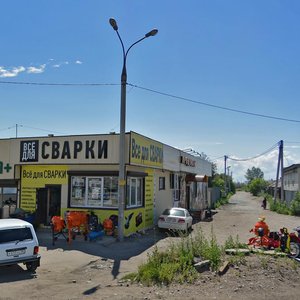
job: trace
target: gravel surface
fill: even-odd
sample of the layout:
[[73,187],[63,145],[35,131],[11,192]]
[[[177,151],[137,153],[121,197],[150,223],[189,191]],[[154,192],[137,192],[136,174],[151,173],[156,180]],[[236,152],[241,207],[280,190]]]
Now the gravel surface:
[[[284,297],[291,299],[300,299],[300,265],[297,261],[287,258],[277,258],[259,255],[251,255],[229,269],[227,273],[221,276],[209,271],[202,273],[199,279],[192,284],[147,287],[140,284],[131,284],[122,280],[123,275],[136,271],[139,264],[147,260],[147,254],[157,245],[159,249],[167,249],[171,243],[179,239],[178,237],[169,237],[154,230],[127,239],[122,243],[115,242],[113,238],[107,237],[102,240],[93,243],[85,242],[79,238],[68,245],[64,239],[59,239],[53,247],[49,230],[39,230],[38,235],[41,246],[41,266],[34,275],[29,273],[22,266],[0,267],[0,299],[146,299],[280,299]],[[211,222],[200,222],[193,225],[192,237],[200,228],[208,238],[213,230],[219,243],[223,244],[230,235],[235,238],[238,234],[240,241],[246,243],[252,235],[249,231],[254,225],[260,215],[264,215],[271,231],[277,231],[284,226],[291,230],[295,227],[300,225],[300,219],[296,217],[280,215],[261,208],[261,199],[244,192],[239,192],[230,199],[230,203],[217,210]]]

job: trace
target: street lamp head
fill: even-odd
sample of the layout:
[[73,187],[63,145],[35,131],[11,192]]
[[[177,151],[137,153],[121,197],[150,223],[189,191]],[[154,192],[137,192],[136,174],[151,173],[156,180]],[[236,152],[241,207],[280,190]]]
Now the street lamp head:
[[109,21],[110,25],[112,26],[115,31],[119,30],[118,29],[118,26],[116,20],[112,18],[110,18]]
[[145,34],[145,38],[147,38],[151,36],[155,36],[158,32],[158,30],[156,29],[154,29],[149,32]]

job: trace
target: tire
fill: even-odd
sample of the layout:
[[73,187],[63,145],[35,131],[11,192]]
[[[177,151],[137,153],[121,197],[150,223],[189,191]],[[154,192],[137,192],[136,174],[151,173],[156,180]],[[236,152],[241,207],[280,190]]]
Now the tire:
[[294,258],[300,257],[300,244],[295,242],[290,242],[290,255]]
[[158,227],[158,231],[162,233],[166,231],[162,228]]
[[28,262],[30,263],[26,263],[26,265],[27,271],[31,272],[35,272],[38,266],[36,262]]

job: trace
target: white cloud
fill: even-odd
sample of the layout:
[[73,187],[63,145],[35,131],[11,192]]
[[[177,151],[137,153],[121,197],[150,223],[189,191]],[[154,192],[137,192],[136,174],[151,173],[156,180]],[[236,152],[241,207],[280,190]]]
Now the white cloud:
[[15,67],[10,68],[12,69],[7,69],[1,66],[0,67],[0,77],[5,78],[10,77],[14,77],[18,76],[18,74],[25,71],[26,70],[25,67],[21,66]]
[[34,67],[32,66],[27,68],[27,73],[32,74],[36,74],[43,73],[45,71],[46,65],[47,64],[43,64],[38,67]]
[[[61,65],[68,65],[71,63],[68,61],[66,61],[55,63],[55,59],[51,58],[49,58],[47,63],[35,66],[34,67],[32,63],[29,67],[23,66],[10,67],[0,66],[0,78],[4,78],[15,77],[19,75],[21,73],[26,71],[27,74],[39,74],[45,72],[47,65],[52,65],[53,68],[59,68],[63,66]],[[76,62],[72,62],[72,64],[82,64],[82,61],[78,60],[74,61]]]
[[[276,149],[270,152],[265,155],[255,159],[247,161],[237,161],[229,159],[227,161],[227,166],[230,166],[230,175],[232,171],[233,180],[242,182],[246,181],[245,176],[247,169],[251,169],[253,167],[260,168],[264,173],[264,179],[268,180],[271,179],[276,179],[278,159],[278,149]],[[291,151],[284,149],[284,168],[290,165],[295,164],[300,162],[300,154],[295,152],[295,153],[289,152]],[[220,159],[216,161],[219,173],[224,173],[224,159]],[[233,158],[239,158],[231,156]]]

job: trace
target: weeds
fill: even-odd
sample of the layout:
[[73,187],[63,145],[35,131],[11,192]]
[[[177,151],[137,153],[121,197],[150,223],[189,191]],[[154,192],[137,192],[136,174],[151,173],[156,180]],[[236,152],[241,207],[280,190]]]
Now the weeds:
[[182,236],[179,243],[172,243],[167,251],[160,252],[156,246],[153,252],[148,255],[147,262],[139,266],[138,272],[127,275],[124,279],[128,279],[148,285],[155,284],[163,284],[167,285],[173,282],[183,283],[186,282],[192,282],[197,278],[198,274],[194,267],[194,257],[200,257],[204,260],[210,260],[212,270],[217,270],[220,265],[223,252],[222,248],[217,243],[216,238],[212,230],[210,239],[206,238],[201,230],[200,230],[194,238]]
[[[226,241],[225,242],[224,246],[224,250],[229,249],[237,249],[235,250],[242,249],[248,249],[248,245],[244,243],[241,243],[239,239],[239,237],[240,236],[236,235],[235,241],[231,235],[230,235]],[[241,252],[236,251],[236,253],[235,255],[230,257],[229,261],[231,265],[243,264],[247,263],[246,262],[245,254]]]
[[237,234],[235,239],[235,241],[231,235],[230,235],[226,241],[225,240],[224,248],[227,249],[239,249],[244,248],[242,249],[248,248],[247,244],[243,243],[242,244],[239,240],[239,236]]
[[269,259],[265,256],[261,255],[260,258],[260,262],[263,269],[268,269],[268,267]]

